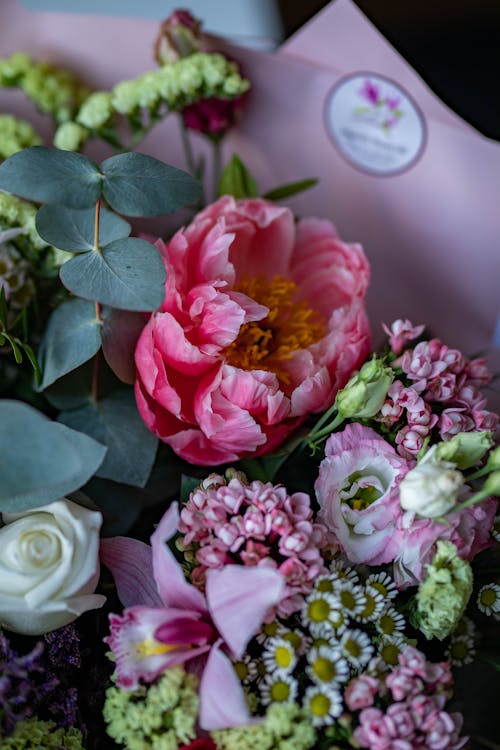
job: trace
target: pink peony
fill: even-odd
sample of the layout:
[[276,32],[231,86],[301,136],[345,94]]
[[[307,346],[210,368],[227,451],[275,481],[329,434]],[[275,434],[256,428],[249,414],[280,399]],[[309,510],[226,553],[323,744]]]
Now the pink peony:
[[321,464],[315,488],[320,508],[319,517],[333,535],[341,550],[352,563],[376,565],[392,561],[400,553],[401,533],[397,527],[403,512],[399,502],[398,485],[409,469],[407,462],[397,454],[392,446],[381,438],[374,430],[356,423],[351,423],[341,432],[332,434],[325,445],[325,458]]
[[147,426],[185,460],[195,464],[213,465],[268,453],[280,444],[308,415],[329,408],[338,389],[344,386],[353,370],[360,366],[369,351],[369,332],[364,302],[369,276],[369,266],[360,245],[343,244],[331,222],[312,219],[301,220],[295,228],[292,212],[262,199],[235,200],[227,195],[197,215],[190,226],[177,232],[168,244],[157,241],[167,269],[165,300],[160,310],[153,314],[141,335],[136,348],[136,395],[138,408]]

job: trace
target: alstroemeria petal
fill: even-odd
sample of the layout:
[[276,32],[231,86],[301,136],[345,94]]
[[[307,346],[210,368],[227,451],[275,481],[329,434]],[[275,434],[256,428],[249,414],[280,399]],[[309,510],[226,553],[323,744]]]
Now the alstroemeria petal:
[[212,648],[201,678],[199,691],[200,703],[199,723],[201,728],[208,731],[247,725],[252,721],[243,689],[232,664],[216,643]]
[[150,546],[138,540],[125,537],[115,537],[100,540],[100,560],[112,573],[120,600],[124,607],[139,605],[154,607],[161,607],[162,603],[154,579],[152,563],[152,551]]
[[206,576],[206,596],[210,614],[219,632],[235,658],[240,658],[248,642],[258,631],[268,610],[280,601],[285,584],[284,579],[275,569],[264,567],[246,567],[238,565],[226,565],[223,569],[209,569]]
[[204,614],[207,610],[204,598],[200,591],[186,581],[183,571],[168,547],[167,542],[176,534],[179,515],[177,503],[172,503],[160,522],[157,528],[151,537],[152,555],[152,562],[154,575],[162,601],[168,607],[174,607],[182,609],[190,609]]

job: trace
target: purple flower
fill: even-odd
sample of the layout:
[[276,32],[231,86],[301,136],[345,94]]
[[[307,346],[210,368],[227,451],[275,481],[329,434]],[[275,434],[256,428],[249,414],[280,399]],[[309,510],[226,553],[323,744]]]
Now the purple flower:
[[380,99],[380,90],[378,86],[367,78],[364,82],[363,87],[360,89],[359,93],[362,97],[366,99],[373,105],[377,105]]

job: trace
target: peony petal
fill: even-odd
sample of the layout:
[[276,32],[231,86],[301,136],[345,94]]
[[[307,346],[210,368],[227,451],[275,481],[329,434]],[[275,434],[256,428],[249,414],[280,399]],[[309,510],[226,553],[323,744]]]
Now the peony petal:
[[284,579],[276,570],[265,567],[247,567],[236,565],[227,565],[221,569],[211,569],[206,572],[206,594],[208,606],[211,616],[219,632],[235,658],[240,658],[248,642],[258,631],[268,610],[280,601],[285,585]]
[[215,359],[201,352],[198,346],[194,345],[187,339],[182,325],[169,313],[155,313],[153,333],[154,347],[160,351],[163,359],[167,364],[180,372],[192,377],[205,371],[214,364]]
[[187,581],[179,564],[168,547],[167,542],[176,534],[179,517],[177,502],[172,504],[164,515],[151,538],[153,571],[161,599],[167,607],[175,607],[181,609],[188,609],[203,613],[207,612],[204,598],[200,591]]
[[291,416],[302,416],[321,411],[329,407],[333,401],[332,392],[332,383],[327,367],[321,367],[316,371],[314,375],[303,380],[291,395]]
[[152,564],[152,550],[150,546],[138,540],[125,537],[116,537],[101,540],[100,549],[100,560],[112,573],[120,600],[124,607],[139,605],[154,607],[162,607],[162,602],[155,583]]
[[211,650],[204,670],[201,679],[199,691],[200,701],[200,712],[199,717],[200,727],[207,731],[211,731],[233,727],[247,726],[252,721],[243,689],[233,666],[227,657],[216,644]]

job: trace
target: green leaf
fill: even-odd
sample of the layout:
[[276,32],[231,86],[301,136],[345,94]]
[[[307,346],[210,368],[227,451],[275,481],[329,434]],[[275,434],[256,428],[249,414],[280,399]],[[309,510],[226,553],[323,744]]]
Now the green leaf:
[[311,188],[318,184],[318,178],[309,178],[299,181],[285,184],[277,187],[269,191],[263,195],[263,198],[273,201],[277,201],[299,193]]
[[104,161],[101,166],[104,177],[103,188],[104,197],[113,209],[128,216],[156,216],[169,213],[196,202],[201,194],[201,184],[190,175],[149,156],[134,152],[114,156]]
[[199,478],[188,476],[183,474],[181,478],[181,502],[185,504],[188,500],[190,495],[196,488],[200,486],[201,481]]
[[51,315],[43,336],[39,351],[39,359],[43,375],[40,390],[44,389],[61,377],[75,369],[95,355],[101,346],[100,323],[96,316],[95,304],[87,301],[74,299],[60,305]]
[[259,193],[257,183],[249,171],[244,164],[235,153],[224,169],[219,183],[218,192],[219,196],[226,195],[231,195],[236,199],[252,197],[257,197]]
[[[79,253],[94,250],[94,238],[95,208],[80,210],[70,209],[65,207],[52,205],[45,205],[38,212],[36,216],[36,228],[41,237],[51,245],[68,252]],[[101,208],[99,223],[99,247],[104,246],[116,240],[129,236],[131,229],[130,225],[123,219],[105,208]]]
[[142,313],[121,310],[105,306],[100,313],[103,324],[102,333],[102,348],[105,359],[111,369],[122,382],[131,385],[135,383],[136,371],[134,355],[138,338],[145,326],[146,321]]
[[77,256],[66,262],[60,269],[60,278],[67,289],[79,296],[121,309],[140,311],[155,311],[164,300],[165,267],[159,251],[150,243],[137,238],[126,238],[110,243],[100,252],[92,251]]
[[94,359],[88,361],[79,367],[57,380],[44,391],[44,396],[51,405],[58,410],[66,410],[75,409],[88,404],[92,401],[92,384],[94,372]]
[[142,489],[94,477],[85,487],[85,492],[91,500],[99,509],[103,516],[103,523],[101,531],[101,536],[107,537],[119,535],[125,535],[136,521],[144,507]]
[[95,204],[100,197],[102,176],[96,165],[83,155],[57,149],[51,149],[41,146],[36,146],[15,153],[0,165],[0,189],[37,202],[60,204],[72,208],[80,209],[87,208]]
[[33,351],[31,347],[27,344],[23,343],[23,349],[33,369],[37,386],[41,383],[41,372],[36,356]]
[[146,484],[154,462],[158,443],[157,438],[148,430],[139,414],[132,389],[120,389],[97,403],[92,403],[77,410],[65,412],[59,415],[59,421],[94,438],[108,448],[105,460],[97,473],[99,477],[140,487]]
[[30,406],[19,401],[3,400],[0,404],[0,512],[21,512],[59,499],[84,485],[96,471],[102,462],[106,451],[104,447],[91,438],[52,421]]
[[8,323],[7,319],[8,317],[8,313],[5,292],[5,288],[2,284],[0,287],[0,325],[1,323],[6,330]]

